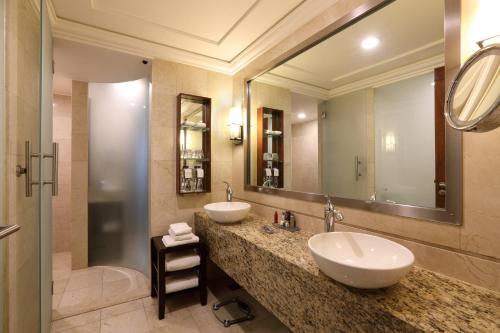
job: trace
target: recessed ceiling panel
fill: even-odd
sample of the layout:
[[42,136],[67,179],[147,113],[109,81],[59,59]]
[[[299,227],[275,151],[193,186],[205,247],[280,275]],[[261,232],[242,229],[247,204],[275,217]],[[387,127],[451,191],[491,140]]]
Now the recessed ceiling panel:
[[91,29],[95,28],[144,41],[153,43],[159,46],[165,46],[225,61],[230,61],[267,32],[293,11],[306,0],[184,0],[82,0],[78,1],[52,0],[53,5],[57,19],[67,22],[76,23]]
[[219,43],[223,38],[233,27],[259,0],[184,0],[180,1],[176,0],[150,0],[134,1],[112,0],[93,0],[91,3],[93,9],[99,11],[113,15],[118,15],[132,19],[137,19],[142,21],[146,24],[150,24],[215,43]]

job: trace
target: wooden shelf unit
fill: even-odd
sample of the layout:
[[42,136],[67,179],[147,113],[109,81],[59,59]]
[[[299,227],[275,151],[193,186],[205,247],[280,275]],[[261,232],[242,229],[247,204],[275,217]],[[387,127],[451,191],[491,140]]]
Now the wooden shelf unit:
[[[176,187],[178,195],[194,194],[207,193],[211,192],[211,130],[211,98],[181,93],[177,97],[177,113],[176,124],[177,128],[176,145]],[[192,190],[188,192],[182,190],[181,175],[185,166],[197,164],[202,167],[204,171],[203,186],[203,191]],[[186,138],[188,131],[199,133],[202,137],[201,141],[203,154],[203,158],[187,157],[182,156],[181,146],[187,142]],[[187,119],[183,119],[182,108],[183,100],[195,104],[200,104],[202,109],[201,121],[205,123],[206,127],[201,127],[186,125],[182,123]],[[184,133],[184,137],[181,139],[181,133]],[[194,175],[194,167],[193,169],[193,177]]]
[[[267,165],[272,165],[272,168],[277,168],[279,171],[278,184],[278,188],[284,188],[284,134],[284,112],[281,110],[264,107],[259,107],[257,114],[257,185],[262,186],[264,182],[264,171]],[[278,153],[278,160],[264,160],[264,153]],[[265,130],[280,131],[282,134],[267,134]],[[271,140],[271,151],[268,151],[269,140]],[[268,122],[272,119],[271,123]]]

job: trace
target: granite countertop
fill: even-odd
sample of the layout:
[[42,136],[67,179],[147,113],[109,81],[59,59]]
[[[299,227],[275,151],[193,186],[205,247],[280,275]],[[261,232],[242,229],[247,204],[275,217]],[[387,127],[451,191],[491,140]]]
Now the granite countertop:
[[261,229],[268,221],[256,215],[251,215],[240,223],[223,225],[210,220],[205,213],[195,213],[195,230],[208,245],[211,259],[273,313],[294,332],[487,332],[500,332],[500,294],[415,266],[397,285],[388,288],[370,291],[351,288],[334,281],[321,272],[309,252],[307,241],[313,234],[303,231],[292,233],[278,228],[274,234],[264,233]]

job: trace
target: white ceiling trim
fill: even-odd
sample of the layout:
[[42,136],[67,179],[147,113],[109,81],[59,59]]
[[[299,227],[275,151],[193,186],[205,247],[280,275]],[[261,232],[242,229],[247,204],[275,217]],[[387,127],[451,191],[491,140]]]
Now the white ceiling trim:
[[115,9],[100,5],[96,4],[96,0],[90,0],[90,7],[94,10],[100,11],[100,12],[113,14],[131,18],[142,22],[146,24],[155,26],[161,28],[162,30],[169,31],[184,35],[191,38],[195,39],[215,45],[220,45],[226,38],[241,22],[252,11],[253,11],[258,4],[262,0],[254,0],[254,1],[237,21],[229,28],[219,40],[215,40],[206,38],[178,29],[161,24],[158,24],[144,19],[136,15],[131,15]]
[[194,66],[231,75],[237,72],[296,30],[339,0],[308,0],[303,2],[230,61],[226,61],[166,45],[94,27],[64,19],[57,16],[52,0],[48,0],[48,9],[54,37],[60,38],[110,49],[148,58],[158,58]]
[[133,37],[123,35],[73,22],[56,18],[55,23],[52,28],[54,37],[101,47],[146,58],[158,58],[181,63],[219,72],[231,74],[231,70],[230,63],[224,61],[183,50],[143,40]]
[[370,87],[376,88],[385,85],[416,76],[421,75],[434,70],[434,68],[440,67],[444,65],[444,55],[441,54],[436,56],[413,63],[409,65],[403,66],[390,71],[361,80],[333,89],[329,91],[329,98],[334,97]]
[[403,66],[387,72],[364,79],[336,88],[330,90],[314,86],[304,82],[294,80],[276,75],[271,73],[267,73],[256,79],[259,82],[265,83],[286,88],[293,92],[325,100],[359,90],[371,87],[375,88],[409,78],[428,73],[438,67],[444,66],[444,55],[441,54],[436,56],[413,63],[409,65]]
[[435,41],[414,49],[407,52],[402,53],[390,58],[384,60],[377,63],[372,64],[347,73],[330,79],[331,82],[335,82],[342,79],[355,75],[386,64],[405,58],[414,54],[420,52],[427,50],[439,45],[444,45],[444,39],[440,39]]
[[324,88],[318,87],[302,82],[278,76],[274,74],[270,73],[266,73],[256,79],[256,81],[271,85],[277,86],[284,87],[288,89],[293,92],[313,97],[324,100],[326,100],[330,98],[329,90]]

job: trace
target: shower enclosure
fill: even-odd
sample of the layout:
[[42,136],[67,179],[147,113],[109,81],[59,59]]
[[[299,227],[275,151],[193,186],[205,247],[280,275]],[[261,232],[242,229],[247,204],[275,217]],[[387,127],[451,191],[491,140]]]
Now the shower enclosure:
[[117,83],[89,83],[89,174],[88,209],[88,254],[89,266],[102,265],[118,266],[131,268],[147,274],[148,252],[148,118],[150,87],[150,81],[145,78],[140,80]]

